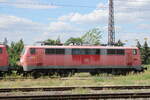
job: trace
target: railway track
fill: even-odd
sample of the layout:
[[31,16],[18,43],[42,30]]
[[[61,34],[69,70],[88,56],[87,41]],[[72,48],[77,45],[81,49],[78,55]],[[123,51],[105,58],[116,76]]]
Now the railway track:
[[91,100],[96,99],[124,99],[131,98],[129,99],[134,98],[150,98],[150,93],[137,93],[131,92],[129,93],[111,93],[95,94],[79,94],[63,95],[40,95],[24,96],[2,96],[1,95],[0,100],[86,100],[84,99],[88,100],[91,99],[89,100],[93,99]]
[[88,89],[95,90],[127,90],[142,89],[150,89],[150,86],[79,86],[81,87],[77,86],[64,87],[60,87],[58,86],[56,87],[45,87],[31,88],[2,88],[0,89],[0,93],[5,92],[12,92],[19,91],[23,92],[38,91],[67,91],[72,90],[78,88]]

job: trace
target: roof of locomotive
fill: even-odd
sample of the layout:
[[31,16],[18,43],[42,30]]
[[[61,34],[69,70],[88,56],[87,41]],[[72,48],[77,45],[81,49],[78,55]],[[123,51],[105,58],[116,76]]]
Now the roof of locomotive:
[[90,48],[89,49],[91,48],[100,49],[98,48],[103,49],[139,49],[136,47],[120,47],[114,46],[116,47],[112,46],[24,46],[27,48],[84,48],[82,49],[86,48]]

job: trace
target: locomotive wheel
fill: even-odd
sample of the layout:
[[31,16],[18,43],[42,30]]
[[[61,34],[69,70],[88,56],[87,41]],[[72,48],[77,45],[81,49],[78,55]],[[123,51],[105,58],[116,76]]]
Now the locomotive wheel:
[[133,72],[134,74],[138,74],[142,72],[143,71],[134,70]]
[[90,72],[90,75],[94,76],[98,74],[95,72]]
[[66,77],[71,76],[75,74],[75,70],[59,70],[58,72],[57,70],[57,75],[61,77]]
[[23,72],[23,77],[27,77],[30,76],[29,73],[25,72]]
[[48,75],[50,77],[56,74],[53,72],[49,72]]
[[31,73],[32,77],[36,79],[37,78],[39,78],[44,75],[42,72],[38,72],[34,71]]
[[5,73],[0,72],[0,77],[3,77],[3,74]]
[[72,76],[75,75],[76,71],[74,70],[72,70],[68,72],[68,76]]
[[70,73],[68,72],[60,72],[58,73],[60,77],[68,77]]
[[112,70],[111,74],[114,75],[121,75],[122,74],[121,70],[117,69],[112,69]]

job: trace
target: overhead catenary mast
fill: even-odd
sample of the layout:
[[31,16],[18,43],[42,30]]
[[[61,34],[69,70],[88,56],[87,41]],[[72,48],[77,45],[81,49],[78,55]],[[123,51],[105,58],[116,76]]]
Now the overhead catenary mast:
[[113,0],[109,0],[109,16],[108,29],[108,45],[110,45],[111,46],[115,44],[115,32],[114,19],[114,7]]

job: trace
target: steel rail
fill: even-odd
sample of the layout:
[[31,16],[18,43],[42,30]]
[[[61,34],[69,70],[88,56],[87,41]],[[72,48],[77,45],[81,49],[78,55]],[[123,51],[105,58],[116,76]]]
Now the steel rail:
[[86,98],[86,100],[91,99],[115,99],[119,98],[117,99],[130,98],[150,98],[150,93],[135,93],[132,92],[128,93],[111,93],[95,94],[78,94],[62,95],[39,95],[23,96],[0,96],[0,99],[3,100],[29,100],[27,99],[32,100],[75,100],[79,99],[81,100],[81,99],[85,100]]
[[126,90],[141,89],[150,89],[150,86],[77,86],[63,87],[58,86],[56,87],[39,87],[35,88],[37,87],[33,88],[0,88],[0,93],[3,92],[9,92],[20,91],[24,92],[37,91],[67,91],[72,90],[78,88],[88,89],[95,90]]

